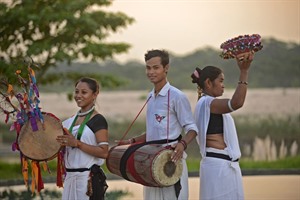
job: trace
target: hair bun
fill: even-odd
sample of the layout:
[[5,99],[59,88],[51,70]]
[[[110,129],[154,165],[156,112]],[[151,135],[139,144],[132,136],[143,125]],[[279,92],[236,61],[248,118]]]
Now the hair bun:
[[196,67],[195,71],[191,74],[192,82],[193,83],[198,83],[200,78],[201,72],[202,70],[200,68]]

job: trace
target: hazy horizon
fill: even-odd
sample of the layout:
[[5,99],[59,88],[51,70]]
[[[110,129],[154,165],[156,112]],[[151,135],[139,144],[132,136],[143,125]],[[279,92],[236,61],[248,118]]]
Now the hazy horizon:
[[263,0],[259,1],[255,0],[238,1],[232,0],[162,0],[115,0],[107,9],[114,12],[118,11],[122,12],[131,17],[135,18],[135,22],[117,33],[110,36],[108,41],[119,42],[117,41],[126,42],[132,45],[128,53],[124,53],[114,57],[120,61],[127,61],[131,59],[143,60],[144,53],[148,50],[154,48],[165,49],[177,55],[184,55],[208,46],[218,49],[221,43],[233,37],[246,34],[260,34],[262,38],[274,38],[286,42],[294,42],[299,44],[300,38],[300,25],[299,20],[300,0]]

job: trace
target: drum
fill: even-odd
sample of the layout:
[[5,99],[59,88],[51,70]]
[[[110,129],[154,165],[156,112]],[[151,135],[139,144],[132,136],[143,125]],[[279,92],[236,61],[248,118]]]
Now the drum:
[[36,120],[37,125],[38,129],[36,132],[32,130],[31,122],[29,119],[22,127],[18,139],[18,143],[19,149],[24,156],[32,160],[39,161],[45,161],[54,159],[61,148],[61,146],[56,140],[57,135],[63,135],[64,133],[62,125],[59,119],[52,114],[48,113],[42,113],[44,120],[43,124],[38,120]]
[[133,145],[121,145],[112,147],[109,151],[109,154],[106,160],[106,164],[108,169],[111,173],[115,174],[128,180],[134,182],[147,186],[156,187],[164,187],[174,185],[180,179],[182,172],[183,168],[181,159],[175,163],[171,161],[171,157],[173,150],[167,148],[160,145],[154,144],[135,144]]

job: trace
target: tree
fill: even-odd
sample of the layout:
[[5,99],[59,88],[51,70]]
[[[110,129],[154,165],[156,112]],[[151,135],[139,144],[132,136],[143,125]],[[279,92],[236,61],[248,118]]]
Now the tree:
[[[52,73],[48,73],[50,68],[57,67],[57,63],[62,62],[66,62],[69,64],[79,59],[84,59],[90,61],[98,61],[113,57],[115,54],[127,52],[130,47],[129,44],[121,42],[105,42],[105,39],[112,33],[114,33],[134,22],[134,19],[129,17],[123,13],[105,11],[104,7],[108,7],[113,2],[110,0],[46,0],[41,1],[19,0],[11,0],[10,3],[6,3],[0,2],[0,78],[4,78],[12,82],[16,82],[15,70],[26,67],[23,62],[24,58],[30,56],[39,66],[36,73],[39,83],[52,83],[62,79],[74,79],[83,75],[84,69],[78,74],[62,73],[58,74]],[[94,74],[88,75],[97,78],[101,78],[100,83],[111,86],[121,84],[118,80],[110,76],[106,76]],[[102,78],[107,82],[102,83]]]

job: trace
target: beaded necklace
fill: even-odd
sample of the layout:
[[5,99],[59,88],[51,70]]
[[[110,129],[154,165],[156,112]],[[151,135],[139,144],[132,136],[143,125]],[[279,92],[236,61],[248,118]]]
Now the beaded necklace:
[[77,113],[78,116],[84,116],[91,112],[93,109],[94,111],[95,106],[95,104],[92,108],[85,112],[81,112],[81,111],[80,109]]
[[[94,110],[94,106],[93,108],[89,110],[90,111],[85,113],[86,115],[85,119],[84,120],[81,124],[78,130],[77,136],[77,140],[80,140],[81,136],[82,136],[83,130],[86,124],[89,120]],[[72,133],[73,128],[77,120],[78,116],[85,116],[83,115],[79,115],[79,111],[76,115],[75,119],[74,119],[70,128],[69,127],[69,132]]]

